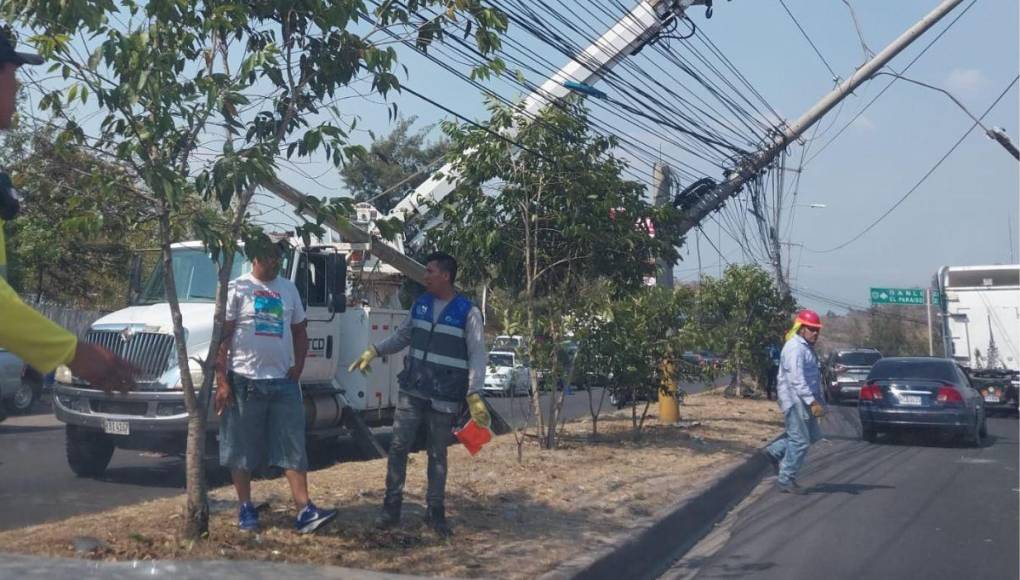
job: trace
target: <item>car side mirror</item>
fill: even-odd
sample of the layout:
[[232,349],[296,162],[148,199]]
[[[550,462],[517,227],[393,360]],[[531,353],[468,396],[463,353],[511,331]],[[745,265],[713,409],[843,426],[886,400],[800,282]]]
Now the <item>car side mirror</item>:
[[343,254],[331,253],[326,256],[327,261],[326,268],[329,293],[329,308],[331,313],[342,313],[346,311],[346,287],[347,283],[346,258]]

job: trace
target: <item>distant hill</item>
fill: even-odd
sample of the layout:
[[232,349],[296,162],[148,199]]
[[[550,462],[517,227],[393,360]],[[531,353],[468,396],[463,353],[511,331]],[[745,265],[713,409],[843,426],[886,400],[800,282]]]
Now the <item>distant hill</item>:
[[[821,354],[826,355],[836,349],[852,347],[868,347],[877,348],[886,356],[925,356],[929,355],[927,321],[924,307],[914,306],[890,305],[861,310],[851,310],[844,314],[839,314],[829,311],[822,316],[824,328],[819,340],[818,349]],[[943,356],[940,327],[936,313],[933,309],[932,315],[934,356]]]

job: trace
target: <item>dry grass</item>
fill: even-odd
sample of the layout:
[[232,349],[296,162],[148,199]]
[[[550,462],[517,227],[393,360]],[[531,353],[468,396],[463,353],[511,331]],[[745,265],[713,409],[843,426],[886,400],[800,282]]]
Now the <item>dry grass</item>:
[[163,499],[0,534],[0,545],[6,551],[57,556],[75,556],[72,539],[81,535],[100,539],[104,544],[84,557],[102,560],[163,559],[245,559],[333,565],[434,576],[533,578],[583,551],[588,551],[669,506],[759,447],[782,429],[781,416],[774,402],[723,398],[718,391],[691,396],[681,413],[687,427],[657,426],[653,411],[639,439],[631,433],[629,409],[599,419],[600,438],[590,438],[590,421],[568,422],[560,450],[543,452],[529,441],[520,464],[512,436],[500,437],[473,458],[460,447],[451,448],[446,508],[456,533],[452,541],[441,541],[422,525],[425,454],[411,455],[403,523],[396,531],[380,532],[371,526],[382,497],[386,460],[341,464],[309,474],[312,493],[318,504],[340,508],[339,519],[313,536],[298,536],[290,530],[294,510],[283,478],[254,483],[254,498],[267,503],[261,516],[263,531],[258,537],[237,531],[234,495],[230,487],[214,489],[209,539],[191,544],[178,538],[184,496]]

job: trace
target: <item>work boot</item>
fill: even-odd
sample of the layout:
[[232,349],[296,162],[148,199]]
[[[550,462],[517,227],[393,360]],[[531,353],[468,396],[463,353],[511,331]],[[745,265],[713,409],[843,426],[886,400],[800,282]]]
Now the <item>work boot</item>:
[[426,525],[438,535],[443,538],[448,538],[454,534],[448,525],[445,516],[445,510],[443,505],[438,506],[429,506],[426,511],[425,521]]
[[797,495],[805,495],[806,491],[801,487],[792,481],[788,483],[781,482],[777,482],[776,486],[782,494],[783,493]]
[[377,517],[375,521],[375,526],[379,529],[386,530],[391,529],[399,524],[401,513],[401,504],[398,502],[384,502],[382,509]]

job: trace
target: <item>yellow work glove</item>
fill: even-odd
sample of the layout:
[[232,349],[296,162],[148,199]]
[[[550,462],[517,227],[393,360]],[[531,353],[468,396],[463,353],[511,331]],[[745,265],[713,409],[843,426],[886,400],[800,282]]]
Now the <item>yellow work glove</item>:
[[472,393],[467,396],[467,401],[471,417],[480,427],[490,428],[491,424],[491,418],[484,401],[480,395],[476,393]]
[[348,370],[351,372],[358,370],[364,373],[370,370],[370,364],[372,360],[378,356],[378,352],[374,346],[369,346],[350,366]]
[[822,418],[825,414],[825,410],[822,404],[816,400],[811,403],[810,408],[812,415],[817,418]]

